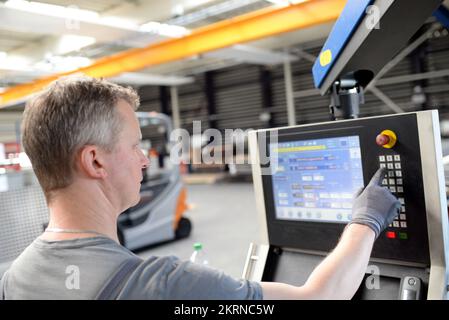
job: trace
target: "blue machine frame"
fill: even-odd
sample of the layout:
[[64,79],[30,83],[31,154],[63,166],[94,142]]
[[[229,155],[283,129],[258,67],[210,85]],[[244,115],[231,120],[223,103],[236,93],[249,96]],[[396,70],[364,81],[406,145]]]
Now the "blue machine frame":
[[319,57],[315,62],[312,71],[315,87],[319,88],[335,62],[366,14],[368,7],[374,3],[374,0],[349,0],[339,18],[335,24],[329,36],[322,49]]
[[433,14],[440,22],[442,24],[448,29],[449,29],[449,10],[443,5],[441,5]]
[[[328,94],[334,84],[341,80],[353,79],[359,87],[366,87],[374,77],[407,43],[432,14],[438,18],[447,27],[449,14],[446,7],[442,6],[442,0],[348,0],[348,1],[339,18],[336,22],[312,69],[314,83],[322,95]],[[407,12],[407,19],[397,19],[405,12]]]

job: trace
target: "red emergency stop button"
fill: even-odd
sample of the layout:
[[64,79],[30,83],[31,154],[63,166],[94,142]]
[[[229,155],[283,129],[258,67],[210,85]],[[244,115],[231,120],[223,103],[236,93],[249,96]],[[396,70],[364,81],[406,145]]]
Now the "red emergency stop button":
[[376,138],[376,144],[384,148],[393,148],[397,141],[397,137],[395,133],[393,131],[389,130],[383,130]]
[[387,232],[386,233],[386,237],[390,239],[395,239],[396,237],[396,236],[395,232],[389,231]]

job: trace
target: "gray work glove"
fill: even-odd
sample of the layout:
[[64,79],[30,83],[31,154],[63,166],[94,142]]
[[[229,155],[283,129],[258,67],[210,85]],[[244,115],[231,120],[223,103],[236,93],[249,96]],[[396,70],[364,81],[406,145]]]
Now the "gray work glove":
[[384,168],[380,168],[374,175],[368,185],[357,192],[354,197],[352,212],[352,219],[349,224],[356,223],[365,225],[371,228],[375,233],[376,240],[379,235],[388,225],[392,223],[394,219],[397,215],[401,206],[400,202],[391,193],[387,188],[381,186],[382,181],[385,177],[387,170]]

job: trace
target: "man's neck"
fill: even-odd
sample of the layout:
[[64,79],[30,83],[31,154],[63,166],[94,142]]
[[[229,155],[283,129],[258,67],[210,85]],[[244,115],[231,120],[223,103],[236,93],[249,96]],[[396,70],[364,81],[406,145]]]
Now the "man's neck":
[[77,233],[63,233],[45,232],[40,238],[47,240],[64,240],[68,239],[92,237],[96,235],[86,231],[93,231],[106,236],[118,242],[117,231],[117,218],[120,213],[113,204],[99,187],[94,184],[89,186],[75,186],[60,190],[53,196],[49,204],[50,214],[50,220],[48,228],[53,228],[69,230],[81,230]]

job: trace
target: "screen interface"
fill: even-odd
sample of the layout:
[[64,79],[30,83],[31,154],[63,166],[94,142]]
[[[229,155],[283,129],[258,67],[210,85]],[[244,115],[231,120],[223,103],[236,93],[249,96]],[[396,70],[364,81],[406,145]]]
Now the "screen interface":
[[276,218],[283,220],[290,220],[341,223],[348,223],[351,219],[352,199],[355,192],[364,186],[359,136],[346,136],[321,139],[281,142],[269,145],[273,193],[274,197]]

